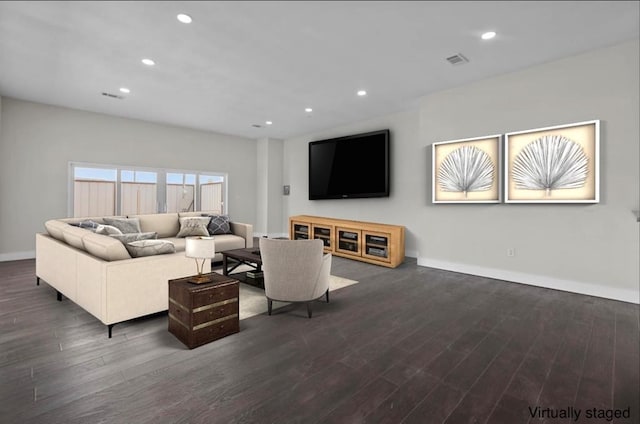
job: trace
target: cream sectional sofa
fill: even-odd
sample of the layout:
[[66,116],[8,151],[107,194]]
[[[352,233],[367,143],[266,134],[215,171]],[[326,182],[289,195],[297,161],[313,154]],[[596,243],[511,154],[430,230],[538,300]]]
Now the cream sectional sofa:
[[[200,216],[208,210],[200,212],[130,215],[126,218],[139,218],[141,232],[157,232],[158,238],[174,242],[176,253],[132,258],[122,242],[109,236],[96,233],[70,224],[88,220],[104,224],[103,217],[52,219],[45,223],[46,233],[36,233],[36,275],[38,285],[41,279],[56,289],[59,301],[65,296],[107,325],[110,338],[114,324],[135,318],[168,310],[168,280],[196,274],[196,265],[194,259],[185,257],[185,238],[175,238],[180,228],[179,217]],[[221,251],[253,247],[253,228],[251,224],[230,222],[232,234],[214,235],[216,251],[215,262],[222,259]],[[209,272],[212,264],[206,263],[202,272]]]

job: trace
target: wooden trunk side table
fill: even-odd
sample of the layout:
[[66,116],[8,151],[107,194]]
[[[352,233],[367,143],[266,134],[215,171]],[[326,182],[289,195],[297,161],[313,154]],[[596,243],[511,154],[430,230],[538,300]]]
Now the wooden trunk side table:
[[235,279],[215,273],[203,274],[212,279],[211,283],[195,284],[188,281],[191,277],[169,280],[169,304],[168,331],[191,349],[232,334],[239,332],[239,282]]

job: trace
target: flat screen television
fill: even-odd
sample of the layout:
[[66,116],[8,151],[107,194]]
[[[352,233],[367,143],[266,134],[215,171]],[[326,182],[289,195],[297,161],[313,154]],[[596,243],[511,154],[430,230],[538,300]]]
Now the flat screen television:
[[309,142],[309,200],[384,197],[389,197],[390,163],[389,147],[390,143],[390,131],[386,129],[367,133],[351,135],[337,138]]

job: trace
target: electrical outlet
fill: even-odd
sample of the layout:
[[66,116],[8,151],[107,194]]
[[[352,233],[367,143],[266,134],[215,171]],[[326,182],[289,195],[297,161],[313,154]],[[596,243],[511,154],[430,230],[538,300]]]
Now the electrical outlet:
[[510,257],[514,257],[515,255],[515,248],[508,248],[507,251],[507,256]]

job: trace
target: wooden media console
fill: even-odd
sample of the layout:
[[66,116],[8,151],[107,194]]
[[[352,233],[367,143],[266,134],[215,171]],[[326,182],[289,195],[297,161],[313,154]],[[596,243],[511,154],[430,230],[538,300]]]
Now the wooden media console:
[[294,240],[301,239],[321,239],[324,243],[325,251],[338,256],[393,268],[397,267],[404,261],[405,251],[405,227],[401,226],[359,221],[337,219],[305,215],[298,215],[289,217],[289,238]]

